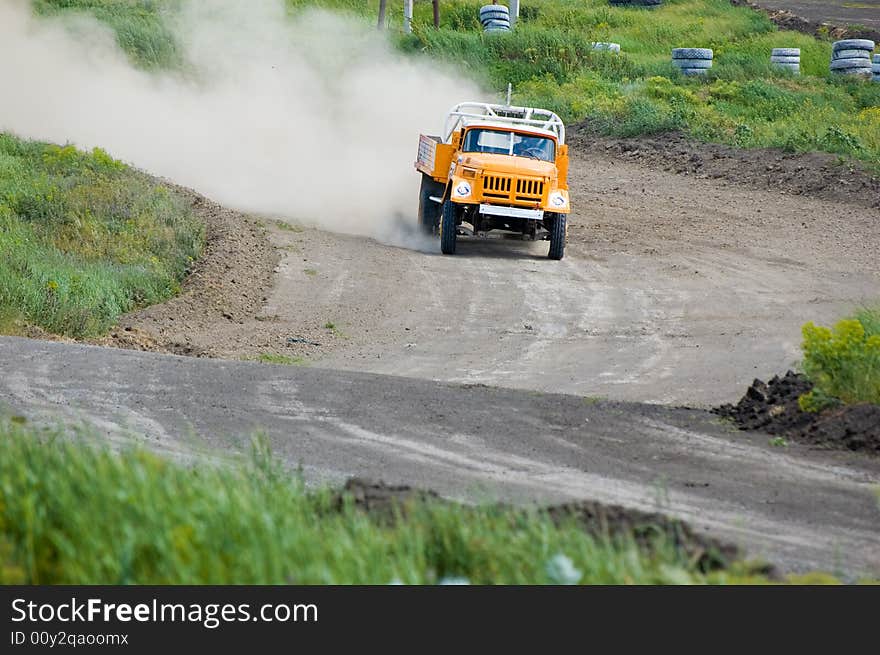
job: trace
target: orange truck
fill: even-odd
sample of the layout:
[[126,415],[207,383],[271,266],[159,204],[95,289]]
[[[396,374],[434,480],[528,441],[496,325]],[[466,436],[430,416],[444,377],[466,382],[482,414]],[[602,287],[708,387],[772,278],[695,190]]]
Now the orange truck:
[[424,232],[439,236],[442,253],[455,254],[458,236],[486,236],[492,229],[521,234],[523,239],[550,240],[548,257],[559,261],[564,255],[567,215],[571,211],[567,183],[568,159],[564,124],[556,114],[548,110],[487,103],[465,102],[454,106],[447,115],[443,136],[420,135],[418,157],[415,166],[422,176],[419,201],[419,223]]

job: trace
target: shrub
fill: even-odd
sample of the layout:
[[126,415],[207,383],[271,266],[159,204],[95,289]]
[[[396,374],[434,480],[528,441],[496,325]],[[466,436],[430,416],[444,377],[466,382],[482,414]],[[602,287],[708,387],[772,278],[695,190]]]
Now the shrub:
[[810,322],[803,326],[804,371],[814,384],[814,390],[800,398],[799,405],[806,411],[818,411],[839,401],[848,404],[860,402],[880,403],[880,334],[869,334],[859,319],[847,319],[839,322],[833,329],[817,326]]

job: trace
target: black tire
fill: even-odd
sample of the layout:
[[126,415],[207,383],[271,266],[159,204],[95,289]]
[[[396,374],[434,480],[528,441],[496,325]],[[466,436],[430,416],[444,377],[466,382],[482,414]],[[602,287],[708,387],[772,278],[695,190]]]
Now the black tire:
[[800,64],[800,56],[786,56],[772,55],[769,61],[773,64]]
[[502,5],[485,5],[480,8],[479,13],[481,17],[486,14],[502,13],[509,16],[509,7]]
[[709,48],[674,48],[672,51],[672,59],[694,59],[713,60],[713,50]]
[[561,260],[564,255],[566,231],[566,214],[556,214],[550,227],[550,244],[548,257],[553,260]]
[[442,253],[448,255],[454,255],[456,251],[457,231],[456,220],[457,212],[457,208],[451,200],[447,200],[443,203],[440,228],[441,248]]
[[867,39],[845,39],[833,43],[832,48],[832,52],[847,49],[855,49],[873,51],[875,47],[875,42]]
[[423,232],[429,235],[435,234],[439,226],[440,210],[441,204],[431,200],[431,196],[438,197],[442,197],[444,192],[444,185],[435,181],[430,175],[423,174],[420,189],[418,214],[420,227]]
[[681,69],[681,68],[700,69],[698,68],[707,69],[711,68],[714,60],[700,59],[673,59],[672,61],[674,65]]

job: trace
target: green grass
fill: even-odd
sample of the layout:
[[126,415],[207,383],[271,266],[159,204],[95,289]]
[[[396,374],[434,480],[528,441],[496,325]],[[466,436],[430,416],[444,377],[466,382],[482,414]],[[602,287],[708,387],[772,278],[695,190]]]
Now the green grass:
[[86,154],[73,148],[23,141],[0,132],[0,331],[18,332],[23,324],[37,325],[53,333],[77,337],[96,336],[106,331],[121,313],[166,299],[178,292],[180,282],[195,257],[200,253],[204,231],[185,204],[167,189],[98,150]]
[[44,16],[56,16],[60,14],[88,14],[94,16],[112,28],[116,34],[118,43],[136,65],[148,69],[174,68],[182,64],[179,48],[165,21],[166,14],[179,5],[181,0],[31,0],[35,12]]
[[284,365],[303,365],[308,362],[302,357],[294,357],[270,353],[261,353],[254,359],[257,361],[262,363]]
[[865,308],[856,313],[855,317],[838,322],[833,328],[817,326],[810,322],[803,326],[803,371],[814,384],[814,389],[799,399],[800,407],[807,411],[819,411],[838,404],[851,404],[863,402],[880,404],[880,309]]
[[0,584],[224,584],[433,583],[460,576],[473,583],[548,583],[561,581],[560,564],[569,564],[577,571],[568,581],[587,583],[686,583],[733,581],[732,573],[700,574],[677,552],[660,542],[650,553],[638,549],[630,539],[594,539],[573,523],[555,524],[542,512],[489,505],[469,508],[427,500],[410,502],[394,519],[362,513],[346,496],[341,504],[329,489],[307,490],[297,478],[282,470],[259,440],[254,442],[253,456],[234,465],[180,465],[138,449],[115,453],[92,444],[88,437],[34,429],[22,420],[0,419]]
[[304,232],[304,228],[302,226],[295,224],[282,220],[276,220],[275,223],[278,228],[283,231],[287,231],[296,233],[300,233]]
[[856,312],[854,318],[861,323],[867,337],[876,336],[880,335],[880,308],[871,308],[867,307],[861,309]]
[[[586,121],[601,133],[629,136],[681,129],[699,139],[747,147],[779,147],[792,151],[821,151],[855,157],[880,172],[880,84],[829,78],[830,42],[795,32],[779,31],[763,14],[719,0],[669,0],[656,10],[610,7],[605,0],[534,0],[526,5],[516,31],[505,35],[483,35],[477,18],[481,0],[446,0],[441,7],[442,29],[433,29],[430,3],[416,3],[413,35],[401,34],[402,7],[392,2],[387,11],[390,39],[402,51],[417,57],[437,58],[500,93],[512,81],[517,102],[554,109],[569,122]],[[136,64],[148,68],[183,66],[181,49],[165,26],[165,16],[184,0],[34,0],[39,12],[89,11],[116,30],[120,44]],[[682,46],[713,47],[716,65],[705,79],[684,78],[670,65],[670,49]],[[346,13],[373,24],[378,3],[359,0],[287,0],[291,13],[315,6]],[[771,47],[801,47],[802,76],[771,70],[768,59]],[[590,43],[596,41],[620,42],[623,54],[592,52]]]
[[[504,89],[508,81],[515,83],[515,101],[552,108],[569,122],[586,121],[597,131],[622,137],[682,129],[698,139],[746,147],[778,147],[793,151],[822,151],[855,157],[880,171],[880,85],[829,78],[830,43],[795,32],[779,32],[763,14],[731,6],[728,0],[672,0],[654,11],[609,7],[604,0],[537,0],[529,5],[530,14],[511,35],[482,35],[476,25],[476,3],[453,4],[461,18],[453,20],[451,6],[447,5],[447,21],[459,25],[459,30],[418,28],[412,36],[397,38],[403,50],[424,53],[460,65],[491,88]],[[714,68],[704,79],[684,78],[669,63],[671,48],[683,46],[713,47],[715,54]],[[772,70],[769,64],[769,50],[780,46],[801,48],[802,76]],[[589,50],[591,41],[620,42],[623,52],[619,55]]]

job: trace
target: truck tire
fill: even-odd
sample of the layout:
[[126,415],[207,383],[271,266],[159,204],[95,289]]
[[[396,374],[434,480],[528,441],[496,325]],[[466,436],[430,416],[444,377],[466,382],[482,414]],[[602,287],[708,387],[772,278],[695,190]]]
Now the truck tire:
[[420,228],[426,234],[431,235],[435,234],[439,226],[440,209],[441,205],[435,201],[431,200],[431,196],[438,197],[442,197],[444,192],[444,185],[435,181],[430,175],[422,174],[419,198],[418,215]]
[[673,64],[679,68],[687,68],[696,69],[698,68],[707,69],[711,68],[713,64],[713,60],[703,59],[674,59]]
[[672,59],[694,59],[713,60],[713,50],[708,48],[676,48],[672,50]]
[[457,233],[456,219],[457,209],[454,203],[450,199],[443,202],[440,228],[441,248],[442,253],[448,255],[454,255],[456,250],[456,237]]
[[837,41],[832,44],[832,52],[847,49],[853,49],[873,51],[875,47],[875,42],[867,39],[846,39]]
[[548,257],[553,260],[561,260],[564,255],[566,232],[566,214],[556,214],[550,227],[550,244]]

